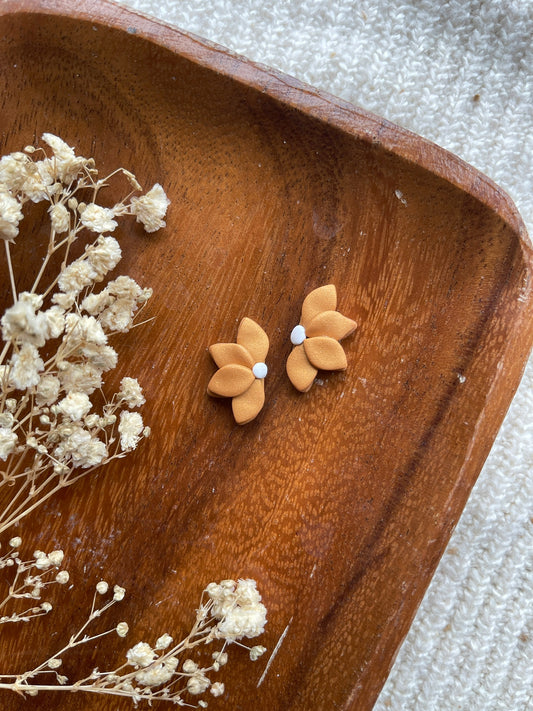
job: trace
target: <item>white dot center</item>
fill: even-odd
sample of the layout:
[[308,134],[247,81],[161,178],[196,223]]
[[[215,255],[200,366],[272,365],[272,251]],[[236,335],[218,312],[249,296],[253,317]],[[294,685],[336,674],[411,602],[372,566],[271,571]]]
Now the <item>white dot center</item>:
[[291,333],[290,340],[293,345],[300,345],[306,338],[306,334],[304,326],[300,325],[296,325],[293,329]]
[[252,371],[254,375],[257,379],[263,379],[266,377],[268,370],[267,365],[263,362],[258,362],[253,366]]

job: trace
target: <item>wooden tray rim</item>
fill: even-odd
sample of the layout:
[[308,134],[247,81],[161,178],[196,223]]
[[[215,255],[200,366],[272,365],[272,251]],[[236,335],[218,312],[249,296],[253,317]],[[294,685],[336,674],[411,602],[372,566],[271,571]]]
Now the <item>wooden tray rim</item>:
[[[0,16],[23,14],[59,15],[106,26],[138,36],[204,67],[244,85],[362,140],[391,152],[407,161],[427,170],[467,193],[492,209],[497,205],[497,212],[517,234],[525,260],[533,270],[533,247],[522,219],[510,196],[490,178],[451,152],[407,129],[282,72],[246,58],[214,42],[205,39],[163,21],[109,0],[91,0],[91,13],[67,0],[3,0],[0,6]],[[529,284],[529,292],[533,291],[533,284]]]

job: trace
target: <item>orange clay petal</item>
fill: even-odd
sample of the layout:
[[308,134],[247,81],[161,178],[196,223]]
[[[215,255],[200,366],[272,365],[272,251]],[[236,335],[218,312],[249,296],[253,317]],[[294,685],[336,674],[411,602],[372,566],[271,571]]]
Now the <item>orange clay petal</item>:
[[337,304],[337,297],[335,285],[329,284],[314,290],[307,295],[302,305],[301,323],[307,330],[307,327],[315,316],[324,311],[335,311]]
[[308,337],[323,336],[328,336],[338,341],[342,340],[354,331],[357,326],[356,322],[344,316],[337,311],[325,311],[314,317],[306,329],[306,334]]
[[303,344],[305,353],[311,364],[318,369],[323,370],[344,370],[347,366],[346,356],[342,347],[339,342],[332,338],[325,336],[321,337],[306,338]]
[[269,339],[265,332],[256,322],[249,318],[245,317],[241,322],[238,329],[237,339],[237,343],[244,347],[250,354],[255,363],[265,361],[268,353],[269,345]]
[[255,379],[249,388],[242,394],[232,399],[232,408],[235,420],[239,425],[247,424],[255,418],[261,410],[265,402],[264,384],[264,380]]
[[233,364],[242,365],[251,368],[254,366],[254,361],[246,349],[242,346],[236,343],[217,343],[209,347],[209,351],[213,359],[218,367],[221,368],[226,365]]
[[241,365],[230,364],[222,367],[213,375],[208,385],[208,394],[223,397],[235,397],[240,395],[246,391],[255,379],[251,369]]
[[295,388],[301,392],[306,392],[310,389],[317,374],[317,369],[309,362],[302,344],[294,347],[289,356],[286,363],[286,370],[288,376]]

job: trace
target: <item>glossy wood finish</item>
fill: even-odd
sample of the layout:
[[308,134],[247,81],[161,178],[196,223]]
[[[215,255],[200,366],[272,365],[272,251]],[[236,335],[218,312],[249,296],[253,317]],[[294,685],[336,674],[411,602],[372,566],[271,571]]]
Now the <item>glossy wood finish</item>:
[[[8,2],[0,4],[0,132],[2,153],[22,147],[44,131],[53,131],[110,170],[120,164],[133,170],[145,186],[160,180],[172,199],[167,230],[147,238],[133,225],[120,230],[125,256],[119,268],[155,290],[148,315],[155,318],[120,343],[124,366],[108,381],[114,387],[124,374],[137,375],[149,394],[144,412],[154,434],[133,456],[67,491],[21,526],[20,534],[35,547],[63,546],[75,588],[58,592],[55,613],[25,629],[21,640],[3,633],[2,655],[5,672],[26,668],[56,649],[89,604],[94,583],[102,577],[124,585],[130,594],[112,620],[128,619],[131,643],[186,629],[204,583],[233,576],[256,577],[270,613],[264,641],[271,651],[287,626],[287,633],[261,687],[255,688],[267,661],[251,665],[236,649],[223,675],[227,690],[210,708],[273,711],[370,710],[486,456],[519,381],[533,338],[531,268],[533,255],[522,224],[509,198],[486,178],[446,152],[378,118],[186,34],[104,2],[55,0]],[[297,393],[284,374],[290,335],[307,292],[330,281],[338,286],[338,310],[360,322],[357,332],[343,342],[349,364],[346,372],[324,374],[307,394]],[[230,402],[207,397],[206,388],[215,367],[206,348],[213,343],[233,340],[242,317],[256,319],[270,336],[265,407],[255,421],[243,427],[233,423]],[[84,711],[131,709],[130,702],[58,693],[27,700],[3,694],[1,708]],[[111,637],[83,663],[77,654],[64,670],[73,676],[121,658],[128,646]],[[40,260],[32,240],[20,240],[14,260],[27,276]],[[1,300],[7,300],[7,284],[1,272]],[[39,242],[40,219],[35,217],[33,240]]]

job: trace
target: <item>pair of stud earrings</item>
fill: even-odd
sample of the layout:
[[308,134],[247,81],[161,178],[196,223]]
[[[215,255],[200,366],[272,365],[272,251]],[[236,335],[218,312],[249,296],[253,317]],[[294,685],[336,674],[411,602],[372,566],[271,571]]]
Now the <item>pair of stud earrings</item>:
[[[303,301],[300,320],[291,333],[290,339],[293,346],[286,363],[286,372],[293,386],[302,393],[310,389],[319,370],[344,370],[347,366],[346,355],[340,342],[354,331],[357,324],[351,319],[338,312],[336,286],[330,284],[318,288],[309,293]],[[208,394],[217,397],[231,397],[233,414],[237,424],[245,424],[253,420],[262,409],[265,399],[264,380],[268,371],[266,363],[270,340],[264,330],[252,319],[245,317],[239,325],[236,343],[218,343],[209,347],[209,351],[218,368],[208,384]]]

